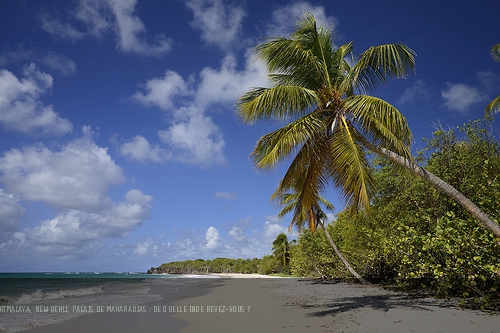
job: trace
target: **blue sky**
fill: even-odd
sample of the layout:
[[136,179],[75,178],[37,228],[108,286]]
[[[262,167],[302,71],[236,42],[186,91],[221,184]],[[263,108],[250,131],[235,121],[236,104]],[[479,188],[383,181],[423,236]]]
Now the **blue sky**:
[[[358,54],[372,45],[402,42],[417,51],[416,73],[404,79],[392,81],[372,93],[396,106],[407,118],[414,135],[414,151],[423,147],[422,138],[431,136],[435,122],[452,127],[482,116],[485,105],[500,93],[500,65],[492,60],[488,50],[500,40],[499,5],[494,1],[411,1],[406,5],[399,1],[361,1],[341,2],[193,0],[83,0],[61,1],[32,0],[3,1],[0,6],[0,271],[143,271],[167,261],[217,257],[252,258],[270,254],[272,240],[281,232],[286,232],[290,217],[277,219],[279,208],[268,201],[287,165],[267,173],[256,171],[248,156],[260,136],[276,128],[277,123],[242,124],[234,115],[234,101],[250,87],[266,85],[264,67],[252,58],[251,49],[265,36],[287,35],[296,19],[306,11],[312,11],[319,22],[335,29],[337,46],[352,41]],[[327,195],[339,212],[343,207],[333,188]]]

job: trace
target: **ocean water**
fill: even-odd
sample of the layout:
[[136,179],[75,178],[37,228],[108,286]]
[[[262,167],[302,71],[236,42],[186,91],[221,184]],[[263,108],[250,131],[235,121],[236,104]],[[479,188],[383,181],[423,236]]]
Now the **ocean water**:
[[68,273],[0,273],[0,333],[6,333],[17,332],[40,326],[56,323],[79,316],[97,312],[151,312],[152,310],[147,304],[168,297],[168,293],[174,293],[191,281],[184,278],[198,278],[202,276],[162,275],[151,275],[140,273],[82,273],[70,272]]

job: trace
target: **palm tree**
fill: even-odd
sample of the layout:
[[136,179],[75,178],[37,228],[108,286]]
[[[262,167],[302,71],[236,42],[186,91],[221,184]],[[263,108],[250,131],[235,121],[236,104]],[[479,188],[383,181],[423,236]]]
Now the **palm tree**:
[[[494,114],[492,113],[500,112],[500,96],[499,96],[489,103],[485,110],[486,114],[489,115]],[[490,52],[492,57],[495,61],[500,62],[500,43],[498,44],[497,44],[492,47]]]
[[317,26],[314,16],[308,12],[298,23],[290,38],[273,37],[257,46],[255,52],[258,58],[266,63],[269,74],[270,87],[254,87],[240,97],[237,103],[237,113],[244,122],[250,123],[260,120],[276,119],[290,122],[283,127],[260,138],[251,154],[257,167],[269,169],[293,156],[290,166],[280,184],[279,193],[294,192],[294,180],[311,168],[308,181],[314,183],[307,188],[314,192],[305,197],[315,199],[330,181],[339,188],[348,205],[367,211],[375,186],[367,156],[367,149],[383,156],[413,172],[456,200],[499,238],[500,227],[459,191],[415,163],[410,152],[411,133],[405,118],[395,107],[380,99],[365,94],[391,78],[403,77],[414,70],[414,51],[402,44],[388,44],[371,47],[360,55],[355,62],[352,42],[334,48],[331,30]]
[[315,232],[318,225],[319,225],[336,254],[351,274],[357,278],[360,283],[365,284],[370,284],[368,281],[361,277],[348,262],[337,247],[326,228],[323,221],[326,217],[326,215],[321,208],[319,204],[320,203],[328,210],[332,212],[334,211],[334,206],[324,198],[320,197],[317,198],[316,202],[310,205],[304,205],[304,203],[308,201],[304,196],[308,191],[303,189],[307,188],[307,184],[301,184],[295,193],[283,194],[279,190],[273,195],[272,199],[279,200],[280,204],[285,205],[278,215],[280,217],[286,216],[285,215],[293,210],[293,216],[289,228],[289,232],[296,226],[300,233],[303,229],[307,221],[308,228],[311,232]]
[[273,255],[283,266],[285,268],[290,265],[289,264],[289,243],[286,234],[282,233],[280,233],[277,237],[272,243]]

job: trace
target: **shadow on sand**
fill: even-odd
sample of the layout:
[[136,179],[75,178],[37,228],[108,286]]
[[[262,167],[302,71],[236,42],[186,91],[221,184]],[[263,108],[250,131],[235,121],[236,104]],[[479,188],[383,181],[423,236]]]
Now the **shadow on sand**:
[[[356,284],[346,284],[357,291],[352,294],[360,293],[359,296],[336,297],[329,302],[324,302],[318,303],[313,300],[303,304],[297,304],[306,309],[319,310],[308,314],[308,317],[318,317],[339,314],[345,312],[362,309],[368,309],[386,312],[395,308],[405,308],[409,310],[426,311],[432,312],[440,308],[444,308],[455,307],[455,305],[432,298],[416,298],[404,293],[397,293],[385,290],[381,287],[376,285],[363,286]],[[337,282],[327,282],[327,284],[342,284]],[[316,282],[312,284],[319,283],[324,284],[324,282]]]

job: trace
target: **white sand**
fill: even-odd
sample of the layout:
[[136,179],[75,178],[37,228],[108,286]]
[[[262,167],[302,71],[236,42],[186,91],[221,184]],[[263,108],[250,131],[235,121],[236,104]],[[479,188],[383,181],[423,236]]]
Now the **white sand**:
[[265,278],[284,278],[279,276],[274,276],[258,274],[251,274],[231,273],[225,273],[217,274],[213,273],[215,274],[208,274],[210,275],[219,277],[224,278],[252,278],[256,279]]

